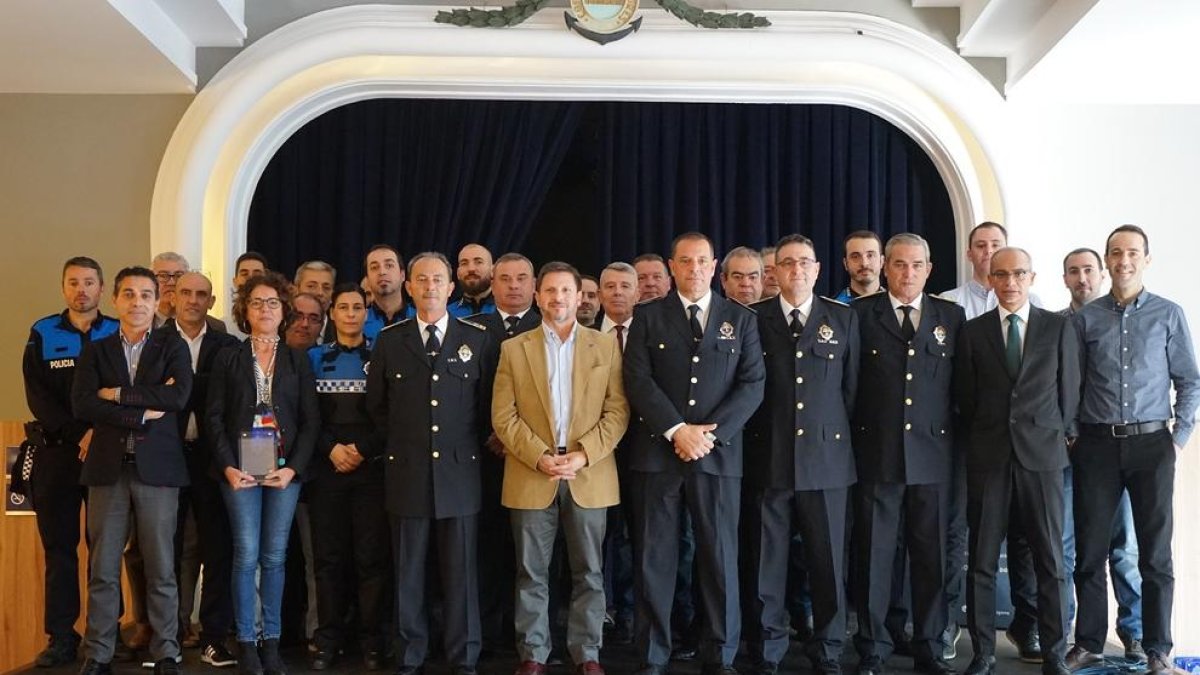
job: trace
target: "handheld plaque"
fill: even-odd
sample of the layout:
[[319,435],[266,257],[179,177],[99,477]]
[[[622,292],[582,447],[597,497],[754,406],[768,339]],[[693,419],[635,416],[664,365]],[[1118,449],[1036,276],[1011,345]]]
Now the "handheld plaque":
[[242,432],[239,439],[240,470],[251,475],[259,484],[263,483],[267,474],[276,468],[278,457],[277,453],[278,443],[277,429],[272,428],[258,428]]

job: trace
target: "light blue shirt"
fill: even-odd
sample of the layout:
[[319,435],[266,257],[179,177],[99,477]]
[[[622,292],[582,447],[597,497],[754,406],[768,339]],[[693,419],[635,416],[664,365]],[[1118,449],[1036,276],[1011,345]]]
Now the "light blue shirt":
[[[1182,309],[1174,303],[1143,290],[1131,304],[1123,307],[1109,294],[1097,299],[1080,310],[1073,317],[1084,347],[1083,392],[1078,421],[1090,424],[1127,424],[1168,420],[1174,417],[1173,440],[1179,447],[1185,445],[1194,427],[1197,409],[1200,405],[1200,379],[1187,322]],[[1174,416],[1170,399],[1172,383],[1175,390]]]
[[552,421],[555,433],[556,447],[567,448],[567,435],[571,417],[573,360],[578,328],[578,323],[574,323],[569,336],[564,342],[552,328],[543,322],[542,327],[544,335],[545,350],[551,403]]

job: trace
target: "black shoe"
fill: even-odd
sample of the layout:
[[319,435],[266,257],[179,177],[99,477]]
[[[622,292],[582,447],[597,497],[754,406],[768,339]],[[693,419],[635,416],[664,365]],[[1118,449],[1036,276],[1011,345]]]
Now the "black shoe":
[[423,666],[398,666],[394,672],[394,675],[424,675],[424,670]]
[[841,675],[842,671],[841,666],[839,661],[835,659],[822,657],[810,658],[813,672],[823,675]]
[[174,657],[166,657],[155,662],[153,670],[154,675],[179,675],[181,672],[179,664]]
[[201,661],[214,667],[221,668],[230,667],[237,664],[237,660],[222,643],[217,642],[206,645],[201,651]]
[[715,663],[710,664],[704,664],[701,669],[701,675],[739,675],[737,670],[731,665]]
[[934,659],[924,660],[914,662],[914,671],[926,675],[957,675],[955,669],[947,662],[939,657]]
[[286,667],[284,664],[279,652],[279,639],[268,639],[263,641],[260,650],[260,655],[262,666],[262,671],[264,675],[286,675]]
[[1091,666],[1101,664],[1105,661],[1102,654],[1094,653],[1077,644],[1068,651],[1065,660],[1065,664],[1069,670],[1074,671]]
[[794,620],[790,629],[790,639],[797,642],[806,643],[811,640],[814,634],[814,630],[811,616],[805,618]]
[[911,638],[904,636],[893,636],[893,654],[899,656],[907,657],[911,658],[915,656],[911,642]]
[[78,636],[72,635],[68,637],[51,637],[47,647],[36,657],[35,665],[40,668],[50,668],[64,665],[76,661],[80,640]]
[[325,670],[331,667],[336,660],[337,652],[331,649],[318,649],[310,655],[310,668],[313,670]]
[[1067,666],[1064,661],[1058,660],[1054,661],[1043,661],[1042,670],[1043,675],[1070,675],[1071,671]]
[[1125,651],[1125,658],[1135,663],[1145,663],[1147,660],[1147,655],[1141,643],[1141,640],[1133,637],[1125,632],[1118,630],[1117,635],[1123,646]]
[[475,667],[471,666],[457,666],[452,669],[452,675],[477,675],[477,671]]
[[883,661],[877,656],[862,658],[856,671],[856,675],[882,675],[886,672]]
[[779,668],[779,663],[767,661],[762,661],[755,665],[754,670],[755,675],[777,675]]
[[995,671],[996,660],[994,656],[990,655],[986,656],[980,655],[975,655],[966,670],[963,671],[963,675],[994,675]]
[[671,660],[676,661],[690,661],[695,660],[697,653],[697,647],[690,645],[683,645],[673,649],[671,653]]
[[264,671],[256,642],[238,642],[238,662],[240,675],[264,675]]
[[364,648],[362,654],[365,669],[369,671],[378,671],[384,668],[385,657],[383,651],[379,649],[369,648]]
[[112,675],[111,663],[102,663],[87,657],[78,675]]
[[1026,663],[1041,663],[1043,660],[1039,637],[1036,631],[1032,630],[1022,635],[1010,628],[1005,633],[1008,640],[1017,648],[1020,660]]
[[634,673],[634,675],[667,675],[667,666],[642,663]]

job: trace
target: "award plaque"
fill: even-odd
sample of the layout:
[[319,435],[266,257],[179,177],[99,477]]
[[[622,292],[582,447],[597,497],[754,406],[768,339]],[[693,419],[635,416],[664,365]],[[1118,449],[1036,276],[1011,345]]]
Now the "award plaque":
[[261,484],[266,475],[277,467],[278,457],[277,453],[278,441],[277,431],[272,428],[258,428],[242,432],[239,439],[240,470],[254,477]]

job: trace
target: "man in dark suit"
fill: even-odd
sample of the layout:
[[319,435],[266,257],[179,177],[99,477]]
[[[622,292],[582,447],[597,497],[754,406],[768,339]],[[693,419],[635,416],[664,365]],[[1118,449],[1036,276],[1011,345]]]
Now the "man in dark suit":
[[186,345],[170,331],[152,331],[159,289],[153,272],[143,267],[124,268],[116,277],[114,302],[121,325],[117,333],[86,346],[76,371],[71,400],[77,417],[94,423],[94,436],[82,469],[81,482],[89,488],[88,529],[92,542],[88,598],[86,644],[87,659],[82,675],[108,674],[119,629],[120,564],[132,521],[136,522],[145,568],[148,616],[153,634],[149,645],[156,673],[178,673],[178,599],[174,567],[174,540],[180,487],[188,485],[188,473],[175,413],[184,409],[191,390],[193,375]]
[[857,299],[852,306],[859,316],[862,356],[859,382],[852,423],[859,482],[856,490],[854,539],[858,558],[854,586],[859,628],[856,643],[860,656],[859,675],[878,675],[895,646],[884,624],[891,595],[893,562],[897,554],[897,539],[902,533],[911,564],[913,639],[911,645],[917,672],[944,675],[955,672],[942,658],[941,636],[947,621],[943,584],[949,486],[952,472],[953,426],[952,376],[955,341],[965,317],[961,306],[923,292],[932,267],[927,241],[915,234],[904,233],[893,236],[886,244],[884,268],[888,291]]
[[419,253],[409,262],[407,287],[417,309],[417,316],[381,331],[373,352],[367,383],[368,408],[377,426],[385,456],[386,506],[391,520],[396,584],[397,674],[412,675],[422,672],[429,643],[426,575],[432,553],[436,549],[442,592],[446,658],[456,675],[474,675],[481,644],[478,596],[477,531],[481,501],[480,464],[488,422],[497,349],[482,327],[448,315],[446,304],[453,287],[453,271],[447,259],[439,253]]
[[1030,305],[1029,288],[1034,280],[1030,255],[1020,248],[1003,248],[992,255],[989,276],[1000,306],[966,323],[958,338],[955,360],[955,392],[968,441],[966,462],[969,536],[968,624],[975,653],[966,675],[991,675],[995,670],[995,582],[1001,545],[1012,527],[1020,530],[1030,545],[1038,587],[1036,603],[1044,673],[1060,675],[1070,672],[1064,664],[1066,649],[1066,588],[1062,546],[1064,512],[1062,470],[1068,465],[1067,437],[1075,435],[1073,428],[1080,395],[1080,355],[1077,335],[1068,318]]
[[[190,481],[181,505],[181,514],[191,509],[195,524],[198,551],[203,570],[199,618],[201,629],[199,640],[202,661],[216,667],[227,667],[236,663],[225,644],[233,624],[233,612],[231,587],[232,539],[228,517],[215,471],[204,422],[209,378],[216,356],[223,348],[240,344],[237,339],[222,331],[217,331],[207,320],[215,299],[211,282],[200,272],[187,272],[176,281],[174,293],[174,317],[163,326],[163,330],[178,334],[187,347],[194,376],[192,390],[185,408],[177,418],[179,434],[183,441]],[[180,621],[190,621],[190,612],[181,612]],[[181,581],[181,604],[186,595]],[[180,527],[186,521],[181,516]]]
[[[501,492],[504,470],[504,447],[491,432],[489,419],[488,428],[487,452],[481,457],[482,485],[482,506],[479,517],[480,593],[480,610],[485,657],[498,651],[511,651],[515,645],[514,626],[514,599],[515,551],[508,511],[501,503]],[[468,320],[484,327],[498,350],[501,342],[541,326],[541,317],[533,303],[534,297],[535,274],[532,262],[523,255],[511,252],[501,256],[492,268],[490,297],[494,302],[494,309],[470,316]]]
[[811,294],[820,271],[811,240],[801,235],[789,235],[778,241],[775,272],[781,291],[779,296],[755,304],[767,375],[764,402],[750,424],[758,447],[746,458],[746,478],[752,489],[750,513],[744,514],[749,550],[744,552],[754,593],[747,605],[753,612],[749,622],[759,633],[751,638],[761,675],[773,675],[786,653],[789,641],[789,619],[785,605],[790,543],[794,525],[801,535],[812,595],[813,635],[804,649],[818,673],[840,673],[840,657],[845,629],[844,568],[846,517],[850,486],[857,480],[848,419],[856,394],[860,356],[857,313],[844,304]]
[[624,371],[628,396],[636,419],[630,433],[632,518],[631,529],[634,544],[637,615],[635,630],[641,675],[662,674],[671,653],[670,619],[677,564],[678,537],[663,534],[677,532],[681,508],[686,508],[692,519],[697,544],[698,584],[705,621],[700,639],[703,674],[732,673],[741,632],[737,564],[737,530],[742,470],[742,430],[762,399],[765,374],[757,326],[753,312],[712,292],[711,283],[715,268],[715,250],[705,235],[687,232],[673,241],[670,267],[678,292],[638,306],[625,349]]

